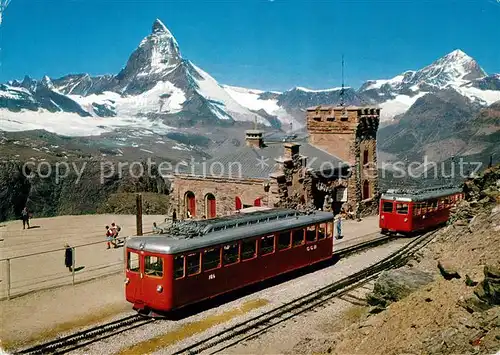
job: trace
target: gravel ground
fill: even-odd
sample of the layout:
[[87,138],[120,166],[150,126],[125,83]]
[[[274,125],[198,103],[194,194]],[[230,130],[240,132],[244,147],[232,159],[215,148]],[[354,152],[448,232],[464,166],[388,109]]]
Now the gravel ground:
[[[343,278],[360,270],[371,264],[375,263],[406,244],[410,240],[400,239],[384,245],[351,256],[341,260],[335,265],[324,268],[247,295],[222,305],[176,321],[162,321],[120,334],[101,342],[76,351],[75,354],[137,354],[144,353],[167,354],[213,334],[226,327],[254,316]],[[271,332],[264,337],[273,337],[262,341],[258,340],[254,348],[249,345],[236,351],[240,353],[245,349],[250,349],[250,353],[262,353],[264,344],[273,343],[273,352],[278,351],[274,344],[282,344],[283,351],[292,347],[300,339],[298,333],[311,328],[318,313],[313,312],[299,318],[300,322],[294,330],[286,328],[286,338]],[[345,304],[349,303],[345,301],[332,302],[333,306]],[[277,339],[286,339],[279,343]],[[339,311],[345,308],[340,307]],[[262,343],[262,347],[257,344]]]

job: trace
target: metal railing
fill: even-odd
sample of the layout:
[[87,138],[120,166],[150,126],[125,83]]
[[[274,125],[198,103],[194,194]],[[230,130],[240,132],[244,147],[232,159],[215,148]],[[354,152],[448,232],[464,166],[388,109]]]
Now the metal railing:
[[[124,270],[124,253],[111,253],[106,248],[106,240],[71,246],[73,264],[70,272],[65,264],[65,254],[66,248],[60,248],[28,254],[18,255],[0,259],[0,300],[9,299],[37,291],[68,285],[73,285],[101,277],[118,273]],[[116,238],[120,248],[129,236]],[[102,244],[102,248],[95,247]],[[144,235],[152,234],[148,232]]]

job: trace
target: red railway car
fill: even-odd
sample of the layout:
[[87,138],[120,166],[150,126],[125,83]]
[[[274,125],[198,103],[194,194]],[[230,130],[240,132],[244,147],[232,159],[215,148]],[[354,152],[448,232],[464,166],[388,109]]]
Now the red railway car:
[[133,237],[126,242],[126,298],[139,313],[155,316],[207,299],[331,258],[333,247],[333,214],[325,212],[303,213],[293,210],[270,209],[269,210],[199,221],[184,221],[172,226],[166,235],[151,237]]
[[410,192],[401,190],[389,190],[381,196],[379,212],[379,226],[383,234],[392,233],[410,234],[426,230],[447,222],[450,214],[450,208],[454,206],[458,201],[465,197],[461,189],[449,187],[442,187]]

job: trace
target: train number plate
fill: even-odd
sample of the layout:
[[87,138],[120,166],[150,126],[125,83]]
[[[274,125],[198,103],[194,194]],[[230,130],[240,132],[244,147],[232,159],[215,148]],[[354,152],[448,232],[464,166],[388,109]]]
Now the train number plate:
[[316,249],[317,249],[317,245],[310,245],[312,246],[307,246],[306,250],[308,251],[312,251]]
[[210,274],[208,277],[209,280],[211,280],[215,279],[215,274]]

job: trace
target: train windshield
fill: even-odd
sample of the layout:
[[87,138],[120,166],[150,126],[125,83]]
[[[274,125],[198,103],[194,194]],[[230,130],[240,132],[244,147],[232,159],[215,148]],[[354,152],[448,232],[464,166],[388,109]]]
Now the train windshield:
[[388,213],[392,213],[393,211],[393,203],[391,202],[383,202],[383,212]]

